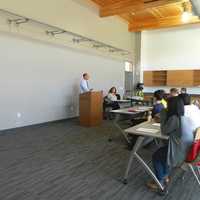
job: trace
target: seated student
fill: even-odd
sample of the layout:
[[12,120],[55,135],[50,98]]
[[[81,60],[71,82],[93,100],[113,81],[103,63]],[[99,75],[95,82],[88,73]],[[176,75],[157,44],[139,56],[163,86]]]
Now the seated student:
[[183,94],[187,94],[187,89],[185,88],[181,88],[180,93]]
[[189,100],[191,101],[191,98],[189,94],[187,94],[187,89],[185,88],[181,88],[181,90],[179,96],[180,98],[181,96],[182,100],[190,101]]
[[[186,155],[185,151],[181,150],[183,145],[181,139],[182,134],[181,127],[181,119],[184,115],[184,105],[182,100],[178,97],[171,97],[168,102],[168,109],[161,112],[161,128],[162,134],[169,135],[169,143],[165,144],[164,146],[160,148],[153,154],[152,158],[154,170],[157,178],[163,186],[164,188],[169,182],[169,177],[170,171],[172,168],[177,166],[181,164],[185,159]],[[147,183],[147,185],[149,189],[157,191],[159,189],[158,188],[157,184],[153,181]]]
[[152,114],[152,118],[157,117],[159,117],[160,112],[165,108],[162,102],[163,96],[163,94],[161,90],[158,90],[154,92],[155,103],[153,107]]
[[113,101],[117,101],[117,92],[116,87],[112,87],[109,91],[107,97],[109,100]]
[[113,110],[119,109],[120,107],[117,101],[118,99],[116,87],[112,87],[109,91],[107,97],[107,98],[110,102],[110,104]]
[[193,100],[192,104],[195,105],[199,110],[200,108],[200,101],[198,99],[194,99],[196,100]]
[[143,99],[144,97],[143,88],[144,90],[144,84],[142,83],[138,83],[136,87],[136,96],[137,96]]
[[179,90],[176,88],[171,88],[170,91],[169,98],[172,97],[180,95],[179,94]]
[[[186,94],[180,94],[179,97],[183,100],[184,106],[184,116],[182,119],[182,133],[183,131],[182,138],[183,142],[189,144],[187,145],[191,145],[194,139],[194,136],[196,129],[200,127],[200,111],[197,106],[191,104],[191,99],[190,95]],[[188,150],[187,148],[186,151]]]
[[167,95],[165,91],[164,90],[160,90],[160,92],[163,97],[161,101],[162,105],[163,103],[164,108],[167,108]]

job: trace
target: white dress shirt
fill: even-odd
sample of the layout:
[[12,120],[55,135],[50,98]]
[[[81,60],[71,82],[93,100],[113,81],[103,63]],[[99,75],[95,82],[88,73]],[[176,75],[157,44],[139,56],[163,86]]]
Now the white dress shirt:
[[185,116],[190,119],[191,123],[189,123],[189,126],[194,128],[195,129],[199,128],[200,126],[200,110],[197,106],[193,105],[187,105],[185,106],[184,107],[184,111],[185,109],[184,116]]
[[81,93],[89,92],[90,90],[89,85],[87,80],[83,79],[82,79],[80,83],[80,89]]
[[182,134],[181,139],[185,147],[186,144],[187,150],[186,148],[186,152],[191,145],[194,140],[194,134],[196,130],[196,129],[200,127],[200,110],[194,105],[188,105],[184,106],[184,115],[181,119],[181,124]]

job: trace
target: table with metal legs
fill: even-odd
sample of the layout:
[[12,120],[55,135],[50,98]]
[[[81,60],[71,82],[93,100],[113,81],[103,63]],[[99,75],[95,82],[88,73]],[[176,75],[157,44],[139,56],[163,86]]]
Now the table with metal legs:
[[[119,109],[118,110],[114,110],[110,111],[110,115],[111,113],[114,117],[113,122],[114,127],[116,127],[123,136],[129,145],[131,142],[129,138],[128,137],[128,133],[125,132],[124,129],[122,129],[119,123],[124,120],[130,120],[143,115],[148,114],[148,112],[152,110],[152,107],[146,106],[135,106],[135,107]],[[109,137],[109,141],[113,141],[112,140],[114,133],[115,132],[111,131]],[[134,109],[137,110],[134,112],[129,110]]]
[[133,127],[126,129],[125,132],[130,134],[139,136],[130,154],[130,156],[127,167],[125,173],[123,181],[124,184],[128,184],[127,183],[129,172],[132,166],[134,158],[137,159],[142,166],[146,171],[154,180],[162,191],[164,191],[164,189],[162,185],[159,181],[154,173],[142,157],[138,154],[138,150],[141,148],[143,143],[145,139],[150,137],[155,139],[159,139],[168,140],[168,136],[162,135],[160,129],[159,124],[157,124],[153,122],[146,122],[142,123]]
[[[121,116],[122,118],[121,114],[117,113],[116,113],[112,122],[114,126],[115,127],[116,127],[123,136],[127,143],[130,144],[131,144],[131,142],[129,138],[128,137],[127,133],[124,132],[124,128],[123,130],[119,124],[120,120],[121,122]],[[111,131],[109,137],[109,141],[112,141],[114,133],[115,132]]]

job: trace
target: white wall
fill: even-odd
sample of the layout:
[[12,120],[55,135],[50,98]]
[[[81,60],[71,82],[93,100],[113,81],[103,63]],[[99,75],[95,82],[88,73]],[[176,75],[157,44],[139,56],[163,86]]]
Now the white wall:
[[[141,62],[142,70],[165,70],[188,69],[200,69],[200,55],[199,57],[200,49],[200,29],[199,25],[189,26],[180,28],[176,28],[166,29],[151,31],[146,31],[142,32],[142,39],[141,58]],[[200,94],[200,88],[188,88],[188,92],[196,94]],[[150,92],[154,91],[158,87],[145,87],[145,92]],[[163,88],[168,91],[169,88],[165,87]],[[180,76],[176,78],[181,78]]]
[[[106,58],[88,51],[84,51],[80,49],[73,49],[60,45],[60,42],[52,42],[48,39],[38,38],[41,40],[35,40],[36,36],[33,31],[28,34],[23,33],[23,28],[26,24],[21,25],[10,32],[5,20],[1,17],[0,26],[0,30],[5,32],[0,32],[0,58],[1,62],[0,67],[0,103],[1,107],[0,114],[0,130],[34,124],[77,116],[78,110],[78,105],[79,83],[82,72],[89,72],[92,78],[91,83],[92,87],[97,90],[102,89],[105,93],[112,86],[119,88],[123,87],[124,83],[124,62],[114,60],[108,57]],[[52,25],[57,26],[64,29],[111,45],[120,48],[133,52],[135,47],[135,34],[128,32],[128,24],[117,17],[100,18],[98,8],[88,0],[36,0],[32,1],[22,0],[15,1],[11,0],[0,0],[0,8]]]
[[[1,62],[0,67],[0,103],[1,107],[0,116],[0,130],[55,120],[61,119],[69,117],[77,116],[78,105],[79,83],[82,72],[89,72],[91,75],[91,84],[93,88],[97,90],[102,89],[106,92],[113,85],[120,87],[124,85],[124,63],[122,62],[98,56],[88,54],[83,52],[65,48],[61,46],[57,46],[46,43],[42,43],[35,40],[26,39],[12,34],[4,33],[0,33],[0,58]],[[17,113],[21,113],[21,118],[17,117]]]
[[102,18],[99,17],[99,9],[89,0],[26,0],[0,0],[0,8],[16,13],[20,15],[35,19],[49,24],[57,26],[66,30],[74,32],[79,34],[114,46],[120,48],[128,50],[133,51],[134,42],[133,38],[132,38],[134,34],[128,31],[128,26],[127,22],[123,21],[118,17],[114,17]]
[[200,69],[200,58],[199,54],[200,50],[200,29],[199,25],[195,26],[192,26],[180,28],[165,29],[161,30],[153,31],[147,31],[142,33],[142,48],[141,52],[142,68],[145,70],[168,69]]

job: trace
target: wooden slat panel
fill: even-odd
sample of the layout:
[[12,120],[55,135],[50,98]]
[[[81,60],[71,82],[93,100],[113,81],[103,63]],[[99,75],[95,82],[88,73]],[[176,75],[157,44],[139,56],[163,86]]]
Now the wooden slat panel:
[[139,12],[152,8],[156,7],[160,7],[171,4],[176,4],[182,2],[182,0],[166,0],[152,1],[144,3],[144,2],[136,0],[125,0],[121,1],[114,3],[111,5],[103,7],[100,10],[100,16],[103,17],[109,16],[122,14],[125,13],[132,12],[136,13]]
[[161,20],[152,21],[142,22],[144,21],[138,22],[134,22],[136,23],[129,24],[129,31],[140,31],[150,29],[166,28],[170,27],[174,27],[184,25],[200,23],[200,21],[198,17],[192,17],[190,21],[186,23],[183,23],[180,15],[176,17],[171,17],[160,19]]
[[151,29],[155,29],[173,27],[185,25],[190,24],[199,23],[200,21],[196,16],[192,17],[188,23],[183,23],[181,17],[183,10],[183,1],[186,6],[188,11],[192,11],[192,5],[189,0],[159,0],[155,1],[147,0],[97,0],[90,0],[97,3],[100,7],[100,16],[103,17],[115,15],[118,15],[124,19],[129,23],[129,31],[139,31]]

